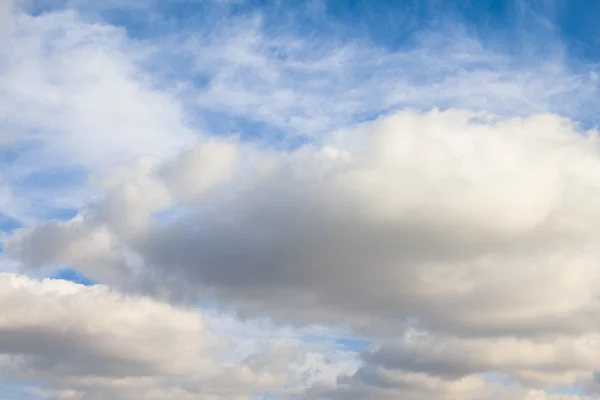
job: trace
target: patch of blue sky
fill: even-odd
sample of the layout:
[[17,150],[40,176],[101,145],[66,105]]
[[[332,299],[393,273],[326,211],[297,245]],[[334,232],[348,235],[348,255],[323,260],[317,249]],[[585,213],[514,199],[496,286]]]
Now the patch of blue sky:
[[486,373],[483,375],[483,379],[487,382],[494,383],[499,383],[505,386],[505,387],[509,387],[513,386],[513,382],[512,381],[506,374],[494,372],[489,372],[491,373]]
[[331,343],[332,348],[338,350],[356,352],[361,352],[370,346],[373,343],[369,340],[351,337],[343,337],[327,335],[309,334],[303,334],[298,339],[305,343],[321,343],[326,342]]
[[[600,3],[590,0],[574,2],[565,0],[537,1],[526,2],[515,0],[467,0],[437,1],[406,0],[397,2],[356,0],[336,0],[324,2],[328,16],[333,17],[350,32],[360,35],[367,34],[373,42],[386,47],[397,48],[404,45],[410,37],[407,33],[430,29],[436,29],[450,21],[464,26],[471,34],[488,39],[490,45],[499,45],[507,49],[521,47],[520,41],[527,36],[537,39],[537,46],[543,45],[543,39],[553,40],[558,37],[565,42],[567,52],[572,52],[576,56],[582,54],[577,48],[578,43],[588,43],[587,47],[591,50],[589,41],[596,42],[600,29],[596,21],[592,16],[600,13]],[[599,53],[596,47],[594,55],[597,59]]]
[[12,148],[4,148],[0,147],[0,166],[3,166],[8,165],[13,163],[19,158],[19,154],[17,150]]
[[[243,116],[233,116],[224,111],[202,109],[202,125],[206,131],[219,136],[224,136],[239,135],[241,141],[247,142],[256,143],[279,150],[293,150],[309,142],[308,138],[302,135],[292,134],[283,127],[277,127],[264,121],[256,120]],[[291,122],[283,120],[283,125]],[[264,143],[265,139],[269,139],[267,143]]]
[[[589,42],[600,30],[593,17],[594,11],[600,11],[600,4],[591,0],[576,2],[568,2],[564,0],[523,2],[515,0],[452,0],[448,1],[418,0],[385,1],[349,0],[311,1],[306,2],[250,0],[242,1],[175,1],[165,2],[149,0],[142,2],[123,1],[136,5],[132,7],[110,7],[110,2],[103,8],[105,17],[109,22],[127,29],[132,37],[149,38],[164,34],[166,30],[192,30],[209,25],[215,26],[226,22],[216,16],[234,17],[261,14],[267,34],[276,34],[282,29],[304,35],[335,35],[352,39],[369,37],[376,44],[394,48],[404,46],[412,33],[424,29],[434,28],[448,20],[455,21],[468,26],[469,30],[484,36],[504,34],[503,40],[511,40],[510,33],[536,29],[546,30],[553,23],[556,32],[570,42]],[[64,1],[36,1],[37,9],[44,10],[43,4],[66,5]],[[139,13],[141,6],[147,13]]]
[[199,26],[219,22],[214,17],[216,12],[221,13],[228,2],[216,0],[201,1],[189,0],[176,0],[167,2],[160,0],[112,0],[97,2],[82,0],[32,0],[25,3],[25,8],[28,13],[35,16],[59,10],[77,9],[78,14],[91,21],[97,21],[124,28],[130,38],[143,40],[160,38],[171,33],[186,30],[193,30]]
[[[307,8],[300,2],[287,1],[283,2],[272,2],[259,0],[253,1],[222,1],[218,0],[208,1],[173,1],[167,2],[152,0],[144,1],[146,13],[139,13],[139,8],[129,7],[116,8],[106,7],[100,10],[92,8],[102,14],[103,19],[114,25],[124,27],[130,36],[137,39],[153,39],[176,32],[188,32],[202,31],[206,32],[223,24],[231,23],[231,21],[224,21],[225,17],[229,19],[239,17],[245,18],[251,15],[260,15],[268,29],[283,25],[296,26],[303,26],[305,32],[312,18],[304,18],[296,12],[303,11]],[[288,14],[288,21],[282,19]],[[293,25],[288,24],[293,20]]]
[[17,382],[3,379],[0,375],[0,395],[2,400],[46,400],[46,397],[41,394],[43,392],[38,384],[31,382]]
[[210,311],[216,312],[221,311],[221,308],[216,300],[205,300],[207,301],[202,301],[199,305],[199,309],[203,311],[205,311],[212,312]]
[[161,225],[167,225],[182,218],[186,216],[188,212],[185,208],[179,207],[170,207],[170,208],[163,210],[158,211],[153,214],[153,219]]
[[90,279],[75,269],[64,267],[66,268],[61,268],[54,272],[49,278],[53,279],[69,281],[86,286],[92,286],[98,283]]
[[15,230],[16,229],[23,227],[23,224],[17,219],[0,211],[0,232],[9,233]]
[[544,50],[544,41],[559,39],[565,44],[564,50],[575,58],[596,62],[600,56],[598,41],[600,37],[600,28],[595,17],[600,11],[600,3],[592,0],[576,1],[559,0],[526,2],[515,0],[461,0],[439,1],[430,0],[374,1],[367,0],[277,1],[248,0],[244,1],[128,1],[118,2],[119,7],[110,6],[115,2],[102,2],[104,6],[90,6],[90,2],[71,2],[56,0],[39,0],[30,2],[29,10],[34,14],[68,6],[78,6],[82,9],[88,8],[101,13],[103,18],[112,24],[123,27],[132,38],[147,39],[157,38],[172,32],[206,32],[206,28],[232,23],[231,18],[261,14],[264,26],[264,33],[277,36],[283,31],[306,37],[335,37],[345,40],[368,40],[374,44],[396,50],[410,46],[413,35],[423,30],[442,29],[448,21],[464,26],[468,32],[487,39],[489,45],[531,51],[531,46],[523,49],[523,37],[530,37],[535,40],[535,46]]
[[[10,168],[21,163],[29,163],[36,160],[36,152],[40,152],[41,148],[39,142],[35,140],[35,136],[41,133],[36,129],[25,130],[21,127],[12,126],[12,124],[6,123],[0,123],[0,132],[9,132],[8,139],[5,143],[0,140],[0,168],[6,173],[6,168]],[[22,135],[11,135],[10,132],[17,132],[21,133],[26,132]],[[0,139],[2,139],[1,134]]]
[[78,213],[76,208],[79,204],[82,190],[86,187],[88,178],[87,171],[81,168],[73,167],[60,167],[56,168],[35,169],[11,180],[11,193],[16,198],[23,199],[23,204],[27,204],[27,217],[33,220],[46,220],[50,219],[67,220],[72,218]]
[[597,63],[600,59],[600,28],[597,17],[600,13],[600,2],[592,0],[575,1],[559,0],[549,2],[553,7],[553,21],[556,25],[561,36],[567,45],[565,50],[574,57],[583,61]]
[[372,343],[371,341],[363,339],[351,338],[338,338],[334,340],[334,347],[341,350],[349,351],[360,352],[368,348]]
[[43,213],[43,219],[49,219],[65,221],[69,220],[75,217],[79,211],[73,208],[55,207],[50,207],[45,209]]
[[546,390],[547,393],[552,395],[573,396],[585,396],[585,391],[583,387],[579,385],[573,385],[571,386],[556,386]]
[[47,189],[55,191],[63,190],[84,185],[87,181],[88,176],[86,171],[79,167],[55,167],[55,168],[33,171],[21,178],[15,182],[15,187],[25,190],[30,188],[43,189]]

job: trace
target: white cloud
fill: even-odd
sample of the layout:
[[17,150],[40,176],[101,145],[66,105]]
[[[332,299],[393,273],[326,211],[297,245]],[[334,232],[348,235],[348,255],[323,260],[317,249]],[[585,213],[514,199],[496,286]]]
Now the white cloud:
[[[303,363],[307,355],[299,343],[281,336],[276,340],[265,340],[264,332],[249,343],[255,348],[240,353],[225,336],[217,336],[207,328],[200,313],[194,310],[180,309],[146,298],[124,295],[102,286],[84,287],[70,282],[51,280],[35,281],[20,275],[0,274],[0,372],[15,379],[39,382],[49,389],[60,392],[58,398],[181,399],[250,399],[253,393],[268,391],[276,392],[285,384],[293,388],[297,372],[290,367],[297,363]],[[213,326],[220,317],[212,316]]]
[[[142,277],[176,284],[175,291],[200,291],[200,287],[217,290],[225,299],[240,301],[247,312],[323,318],[329,308],[349,311],[340,318],[376,316],[397,321],[416,316],[423,324],[453,331],[472,330],[487,334],[510,332],[532,335],[540,325],[551,331],[592,331],[597,310],[594,289],[596,283],[595,250],[599,215],[592,206],[599,193],[597,172],[598,158],[595,132],[580,133],[565,120],[547,114],[523,119],[499,119],[492,123],[476,122],[477,113],[458,111],[424,113],[401,113],[334,138],[323,150],[309,146],[288,154],[278,153],[269,173],[252,167],[247,163],[211,192],[189,209],[186,218],[164,225],[153,220],[153,213],[168,206],[168,194],[162,194],[171,181],[151,173],[111,189],[105,203],[68,222],[53,222],[20,233],[7,242],[7,251],[33,265],[52,263],[76,264],[92,275],[111,268],[110,258],[124,259],[112,251],[121,248],[138,255]],[[185,176],[210,176],[231,158],[197,151],[184,156],[201,158],[193,162],[173,161]],[[462,310],[446,316],[446,308]],[[506,298],[519,287],[524,291]]]
[[6,194],[3,210],[27,223],[39,220],[43,210],[53,208],[77,208],[94,193],[81,189],[81,182],[63,191],[51,190],[45,185],[23,184],[32,176],[60,171],[55,187],[70,176],[80,176],[79,180],[85,182],[86,174],[141,156],[166,156],[177,153],[187,145],[194,142],[197,134],[187,123],[180,103],[172,94],[159,88],[156,79],[145,71],[141,64],[157,50],[152,44],[130,41],[124,29],[99,22],[93,24],[73,11],[49,12],[35,17],[22,13],[14,14],[0,50],[0,113],[3,134],[11,134],[3,143],[3,148],[14,152],[14,160],[3,163],[0,185]]
[[492,372],[503,374],[512,380],[523,384],[546,388],[557,386],[569,386],[593,381],[593,372],[600,358],[599,349],[599,337],[596,333],[573,337],[550,337],[536,340],[505,337],[496,339],[480,338],[473,339],[438,337],[427,334],[406,334],[402,340],[373,346],[362,355],[369,368],[379,367],[394,371],[413,371],[447,379],[452,379]]
[[525,388],[517,385],[510,387],[499,384],[486,382],[482,377],[471,377],[457,381],[446,381],[421,374],[391,373],[387,371],[376,370],[363,373],[363,376],[356,376],[334,388],[312,388],[306,395],[306,399],[329,399],[333,400],[344,399],[354,400],[363,399],[391,400],[399,398],[410,400],[427,400],[433,398],[447,400],[563,400],[587,400],[598,398],[576,394],[552,394],[542,390]]
[[156,90],[151,76],[141,69],[139,63],[153,50],[151,46],[129,41],[124,30],[105,24],[84,22],[72,11],[50,13],[35,18],[22,13],[16,16],[9,40],[10,46],[1,47],[4,73],[0,87],[3,95],[0,111],[7,124],[20,127],[20,140],[32,138],[42,143],[42,151],[52,158],[53,163],[59,162],[61,157],[68,157],[67,162],[95,167],[111,161],[122,161],[136,155],[162,155],[177,151],[188,140],[191,133],[184,124],[180,105],[168,94]]
[[229,179],[234,174],[238,155],[238,150],[236,144],[215,140],[210,140],[197,146],[192,150],[179,157],[176,161],[166,167],[160,172],[173,194],[185,203],[192,202],[213,190],[214,186]]
[[[547,114],[523,118],[502,118],[465,111],[404,112],[328,137],[321,149],[310,145],[292,152],[263,153],[274,160],[267,169],[248,162],[263,152],[241,144],[226,152],[196,150],[164,164],[144,164],[117,174],[123,181],[107,181],[108,199],[68,222],[52,222],[18,233],[5,243],[8,253],[32,267],[56,264],[76,265],[87,274],[121,287],[179,299],[217,298],[244,315],[268,317],[281,321],[333,324],[347,323],[365,334],[389,336],[415,324],[437,335],[454,335],[456,342],[435,342],[428,346],[434,353],[418,352],[417,364],[407,364],[407,372],[374,369],[369,386],[397,385],[420,374],[439,391],[469,397],[473,391],[489,390],[479,374],[502,371],[527,387],[589,382],[597,358],[593,357],[600,310],[595,294],[598,284],[597,253],[599,217],[593,206],[600,194],[599,156],[595,131],[581,132],[567,120]],[[203,186],[203,193],[192,185],[171,185],[180,176],[219,177],[219,185]],[[175,206],[184,207],[184,217],[167,222],[154,220],[154,213]],[[472,362],[455,354],[457,343],[471,354],[483,353]],[[545,354],[549,347],[570,349],[568,360],[555,352]],[[244,162],[223,172],[233,153]],[[451,379],[434,376],[446,363]],[[178,203],[188,192],[194,194],[194,203]],[[483,355],[497,352],[505,358],[483,359]],[[371,370],[365,366],[354,380]],[[388,363],[408,363],[400,357]],[[235,145],[223,141],[224,150]],[[536,353],[536,358],[526,358],[524,354]]]

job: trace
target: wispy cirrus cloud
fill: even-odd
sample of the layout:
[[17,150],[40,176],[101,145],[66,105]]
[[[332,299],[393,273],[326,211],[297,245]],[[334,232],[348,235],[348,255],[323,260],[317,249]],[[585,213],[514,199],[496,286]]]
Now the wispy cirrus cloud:
[[199,106],[206,109],[236,116],[290,133],[310,136],[326,133],[341,126],[348,126],[400,108],[412,107],[422,109],[455,107],[486,111],[506,115],[527,115],[532,113],[549,111],[586,121],[597,96],[597,74],[594,68],[572,68],[564,58],[559,42],[548,54],[531,56],[527,59],[492,50],[476,37],[469,36],[460,26],[448,26],[446,31],[425,31],[416,36],[408,46],[396,51],[356,41],[324,42],[319,38],[311,39],[281,36],[271,37],[263,32],[261,19],[239,20],[233,29],[219,28],[207,38],[191,39],[197,59],[196,72],[207,81],[197,94]]

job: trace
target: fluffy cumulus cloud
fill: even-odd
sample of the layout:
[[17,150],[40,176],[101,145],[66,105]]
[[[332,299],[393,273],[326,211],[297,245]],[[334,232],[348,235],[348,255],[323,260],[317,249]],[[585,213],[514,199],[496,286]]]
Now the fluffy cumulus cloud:
[[[202,143],[195,149],[161,166],[148,159],[107,179],[108,197],[68,222],[51,222],[21,231],[7,242],[7,252],[26,261],[29,266],[76,263],[89,274],[111,271],[172,291],[173,295],[215,292],[219,298],[232,300],[246,313],[276,313],[285,318],[306,318],[323,322],[352,321],[356,327],[373,328],[369,321],[373,316],[397,323],[416,317],[418,325],[450,333],[496,335],[510,332],[534,336],[542,326],[547,333],[592,332],[595,328],[597,274],[595,270],[598,214],[593,207],[600,192],[596,132],[579,132],[566,120],[549,115],[487,121],[491,116],[452,110],[422,114],[403,112],[331,137],[321,146],[308,145],[291,152],[264,152],[226,141]],[[176,208],[184,216],[163,221],[155,215]]]
[[[296,342],[281,337],[265,340],[265,335],[246,343],[246,351],[236,350],[237,343],[232,343],[225,336],[212,333],[199,312],[187,309],[180,309],[146,298],[120,294],[100,285],[85,287],[74,283],[55,280],[33,280],[20,275],[3,273],[0,277],[2,317],[0,321],[0,372],[6,376],[22,380],[44,382],[57,399],[117,398],[122,399],[244,399],[255,398],[259,393],[277,390],[284,384],[294,388],[294,369],[310,373],[309,366],[318,367],[318,360],[309,360],[310,354],[302,353]],[[209,326],[218,326],[219,322],[212,317]]]
[[[32,268],[66,264],[76,265],[95,279],[108,279],[112,285],[177,301],[196,301],[214,297],[248,317],[270,316],[280,322],[334,324],[348,323],[357,332],[383,341],[411,328],[426,336],[405,336],[402,342],[376,345],[363,355],[364,365],[347,382],[387,387],[422,386],[432,391],[468,398],[488,388],[482,373],[503,373],[522,385],[539,389],[592,383],[598,356],[597,252],[599,216],[593,207],[600,193],[599,160],[596,131],[580,131],[568,120],[551,115],[536,115],[526,118],[503,118],[472,112],[451,110],[443,112],[402,112],[326,138],[320,146],[309,145],[290,152],[268,152],[228,140],[210,141],[166,163],[141,162],[106,179],[108,196],[68,222],[51,222],[18,232],[6,244],[6,252]],[[167,219],[160,214],[176,209],[179,214]]]
[[[507,52],[453,24],[416,33],[411,41],[397,47],[310,29],[300,30],[282,12],[274,29],[272,8],[248,13],[241,2],[209,2],[166,9],[151,1],[99,6],[80,1],[0,4],[0,168],[0,391],[56,400],[119,399],[241,399],[572,400],[600,398],[600,305],[597,294],[600,283],[600,138],[589,111],[598,104],[596,71],[568,58],[559,42],[550,41],[551,52]],[[67,267],[100,284],[86,286],[55,278]],[[315,2],[302,11],[318,22],[331,17]],[[143,7],[157,29],[142,29],[148,21],[131,17]],[[188,12],[203,15],[192,23],[185,18]]]

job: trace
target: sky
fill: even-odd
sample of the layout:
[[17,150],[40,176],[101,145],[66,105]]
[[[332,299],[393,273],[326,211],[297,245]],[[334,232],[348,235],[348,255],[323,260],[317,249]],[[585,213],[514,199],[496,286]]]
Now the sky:
[[0,0],[0,398],[10,400],[435,400],[600,400],[600,144],[599,139],[600,3],[592,1],[542,0],[273,1],[231,0]]

